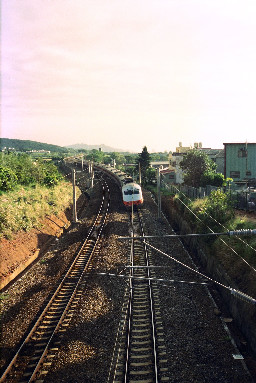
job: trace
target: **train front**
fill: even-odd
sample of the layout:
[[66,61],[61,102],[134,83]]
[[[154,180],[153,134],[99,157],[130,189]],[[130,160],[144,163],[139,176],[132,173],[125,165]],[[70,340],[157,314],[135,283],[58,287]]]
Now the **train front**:
[[143,198],[141,186],[135,183],[126,183],[122,188],[122,196],[124,205],[128,206],[137,205],[141,205],[143,202]]

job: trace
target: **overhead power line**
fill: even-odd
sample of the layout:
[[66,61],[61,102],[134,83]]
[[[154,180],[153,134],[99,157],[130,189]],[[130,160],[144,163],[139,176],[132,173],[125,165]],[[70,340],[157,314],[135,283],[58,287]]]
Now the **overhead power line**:
[[[229,245],[221,238],[220,237],[221,242],[222,242],[235,254],[255,272],[256,272],[256,269],[251,265],[239,254],[238,254],[236,250],[234,249]],[[203,223],[201,219],[182,201],[178,196],[177,198],[193,215],[202,223]],[[238,239],[239,240],[243,242],[244,244],[255,252],[256,252],[256,249],[239,237],[237,237]],[[226,229],[226,227],[222,224],[219,222],[209,214],[205,212],[206,215],[208,216],[218,224],[224,228]],[[191,202],[193,201],[188,197],[176,187],[173,184],[173,188],[175,188],[179,193],[183,195]],[[208,225],[204,225],[211,231],[209,232],[213,233],[213,231]]]
[[119,237],[120,240],[127,239],[127,240],[140,239],[161,238],[174,238],[189,237],[193,237],[214,236],[218,236],[222,235],[231,236],[240,236],[256,235],[256,229],[243,229],[239,230],[233,230],[233,231],[214,233],[216,232],[206,233],[199,233],[179,234],[175,234],[159,235],[143,236],[123,237]]
[[256,305],[256,299],[240,291],[227,286],[211,278],[196,270],[180,261],[158,249],[145,241],[143,241],[144,244],[149,247],[165,256],[166,256],[171,259],[175,262],[178,263],[184,267],[199,275],[208,280],[230,291],[232,295],[233,295],[240,299],[250,303],[254,305]]

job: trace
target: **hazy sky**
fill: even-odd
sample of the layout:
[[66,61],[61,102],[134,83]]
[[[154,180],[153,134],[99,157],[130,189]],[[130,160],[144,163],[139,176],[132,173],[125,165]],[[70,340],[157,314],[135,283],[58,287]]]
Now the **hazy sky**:
[[27,139],[59,145],[66,145],[78,143],[103,144],[138,152],[146,145],[149,151],[174,150],[178,143],[188,146],[201,141],[204,147],[223,148],[223,142],[256,142],[256,0],[2,0],[2,42],[2,90],[1,137]]

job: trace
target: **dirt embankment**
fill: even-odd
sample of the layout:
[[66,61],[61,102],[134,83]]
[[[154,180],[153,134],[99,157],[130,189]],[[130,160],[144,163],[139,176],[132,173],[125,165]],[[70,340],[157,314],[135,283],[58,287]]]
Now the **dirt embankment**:
[[[46,249],[51,243],[53,241],[62,234],[65,229],[68,228],[72,220],[72,206],[56,215],[46,216],[40,223],[39,228],[35,228],[29,231],[30,232],[21,231],[16,234],[14,234],[11,240],[4,238],[0,240],[0,289],[4,288],[6,284],[10,282],[14,278],[25,268],[39,256],[43,254]],[[77,209],[82,207],[85,198],[81,196],[78,201]]]
[[47,245],[49,245],[52,240],[57,237],[63,232],[64,228],[68,227],[70,223],[69,217],[62,211],[58,216],[54,216],[46,217],[41,223],[41,229],[33,229],[29,232],[21,231],[13,236],[12,240],[8,240],[4,238],[0,240],[0,262],[1,266],[0,271],[0,288],[7,282],[12,279],[12,274],[14,274],[16,270],[21,270],[23,266],[28,264],[36,258],[39,254],[43,252]]

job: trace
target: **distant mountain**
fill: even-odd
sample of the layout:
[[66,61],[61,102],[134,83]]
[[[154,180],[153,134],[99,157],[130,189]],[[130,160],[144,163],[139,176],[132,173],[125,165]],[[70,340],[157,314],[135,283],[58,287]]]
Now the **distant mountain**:
[[53,152],[59,152],[63,153],[67,152],[67,148],[55,145],[37,142],[35,141],[26,140],[12,139],[4,138],[0,138],[0,150],[2,150],[6,148],[9,149],[13,149],[17,151],[21,151],[23,152],[35,150],[43,150]]
[[64,147],[50,144],[37,142],[38,141],[22,140],[16,139],[0,138],[0,152],[4,149],[14,149],[15,151],[19,151],[23,152],[35,150],[36,151],[43,150],[53,152],[58,152],[63,153],[74,150],[75,151],[80,149],[89,150],[95,149],[99,150],[100,147],[103,152],[116,152],[129,153],[129,152],[121,149],[117,149],[103,144],[97,145],[77,144],[66,146]]
[[79,143],[81,144],[76,144],[67,146],[67,148],[69,148],[77,150],[81,149],[88,150],[97,149],[98,151],[100,147],[103,152],[127,152],[126,150],[114,148],[109,146],[107,146],[103,144],[95,145],[91,145],[85,144]]

